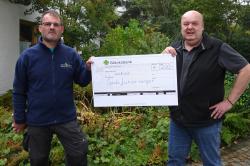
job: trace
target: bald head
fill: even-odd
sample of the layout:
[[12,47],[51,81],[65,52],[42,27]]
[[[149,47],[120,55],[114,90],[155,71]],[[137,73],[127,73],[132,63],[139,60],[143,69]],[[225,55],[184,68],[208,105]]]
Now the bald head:
[[200,20],[204,27],[203,15],[197,11],[193,10],[191,10],[186,12],[182,15],[181,20],[182,20],[186,18],[197,18],[195,19]]
[[202,37],[202,32],[203,34],[204,28],[203,15],[197,11],[193,10],[189,11],[188,11],[182,15],[181,20],[181,30],[182,36],[185,42],[185,45],[192,47],[194,47],[198,45],[201,41]]

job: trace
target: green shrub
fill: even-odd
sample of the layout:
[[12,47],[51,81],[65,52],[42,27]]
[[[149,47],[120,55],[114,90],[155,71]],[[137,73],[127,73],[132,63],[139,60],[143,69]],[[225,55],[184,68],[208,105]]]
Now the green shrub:
[[4,93],[1,97],[0,95],[0,106],[6,108],[12,109],[12,90],[7,91],[5,94]]
[[164,48],[169,44],[169,39],[165,36],[162,34],[158,32],[154,32],[154,30],[149,28],[145,29],[141,28],[137,20],[131,20],[128,27],[122,28],[124,27],[118,26],[117,28],[113,29],[109,32],[104,40],[103,44],[100,49],[99,54],[99,55],[103,56],[118,55],[127,55],[144,54],[161,53]]

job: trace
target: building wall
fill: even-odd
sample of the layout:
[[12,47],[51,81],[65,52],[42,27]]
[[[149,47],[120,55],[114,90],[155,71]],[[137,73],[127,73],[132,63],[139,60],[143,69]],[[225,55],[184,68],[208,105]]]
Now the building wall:
[[15,64],[17,59],[19,55],[19,23],[20,19],[31,21],[35,21],[35,14],[26,16],[24,15],[25,7],[26,6],[11,3],[7,0],[0,0],[0,95],[6,92],[7,90],[12,89],[12,85],[13,81]]

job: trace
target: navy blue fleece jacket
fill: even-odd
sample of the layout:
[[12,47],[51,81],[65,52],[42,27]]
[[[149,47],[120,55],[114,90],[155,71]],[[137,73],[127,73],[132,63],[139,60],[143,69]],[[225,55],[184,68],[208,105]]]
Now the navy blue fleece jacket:
[[42,42],[42,38],[40,38],[38,44],[25,50],[20,56],[16,64],[14,81],[13,86],[14,119],[16,123],[25,123],[32,126],[43,126],[67,122],[76,119],[76,110],[73,97],[73,82],[85,87],[91,80],[91,72],[87,70],[84,62],[74,49],[65,45],[60,41],[53,51],[46,47]]

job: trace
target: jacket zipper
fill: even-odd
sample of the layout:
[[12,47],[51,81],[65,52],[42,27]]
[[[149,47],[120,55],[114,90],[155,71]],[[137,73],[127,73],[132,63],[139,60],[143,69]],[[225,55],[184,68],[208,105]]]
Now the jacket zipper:
[[[52,81],[53,95],[54,104],[56,102],[55,99],[56,101],[56,97],[55,82],[55,66],[54,53],[52,53]],[[56,123],[56,120],[54,120],[54,123]]]

